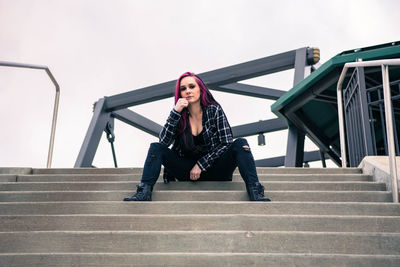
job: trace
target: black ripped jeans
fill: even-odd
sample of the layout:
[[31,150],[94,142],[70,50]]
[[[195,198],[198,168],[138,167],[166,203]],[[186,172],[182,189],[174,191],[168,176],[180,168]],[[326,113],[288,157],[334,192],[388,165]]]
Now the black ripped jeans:
[[[236,167],[238,167],[240,173],[246,184],[251,184],[259,182],[256,170],[254,159],[249,147],[247,140],[243,138],[238,138],[229,146],[228,150],[223,153],[213,164],[207,171],[202,172],[200,177],[197,181],[232,181],[232,175]],[[156,182],[159,176],[162,164],[167,169],[169,173],[180,181],[190,181],[190,172],[198,160],[182,157],[181,157],[175,152],[168,148],[167,146],[160,143],[152,143],[150,146],[144,167],[141,182],[153,186]]]

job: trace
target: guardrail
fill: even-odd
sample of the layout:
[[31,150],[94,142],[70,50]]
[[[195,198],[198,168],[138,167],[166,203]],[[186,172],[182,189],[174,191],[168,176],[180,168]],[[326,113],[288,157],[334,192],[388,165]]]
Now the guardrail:
[[50,140],[49,145],[48,157],[47,164],[47,168],[51,167],[52,158],[53,154],[56,125],[58,110],[59,103],[60,89],[59,85],[50,70],[47,66],[34,65],[30,64],[26,64],[0,61],[0,66],[10,67],[23,68],[38,69],[45,70],[47,74],[55,86],[56,90],[55,102],[54,106],[52,123]]
[[385,60],[380,60],[345,63],[337,84],[337,98],[338,112],[339,126],[342,162],[342,166],[344,169],[347,165],[346,149],[345,140],[344,117],[342,94],[342,86],[346,73],[349,68],[360,67],[374,67],[381,66],[384,97],[385,116],[386,124],[386,132],[388,144],[389,157],[390,175],[392,179],[392,186],[393,202],[399,203],[398,178],[395,150],[393,118],[393,113],[391,101],[391,94],[389,80],[389,66],[395,65],[400,66],[400,59],[389,59]]

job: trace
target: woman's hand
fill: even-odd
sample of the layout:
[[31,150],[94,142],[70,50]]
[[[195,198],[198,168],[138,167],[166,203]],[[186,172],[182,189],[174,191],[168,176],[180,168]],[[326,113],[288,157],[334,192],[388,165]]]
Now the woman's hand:
[[202,171],[201,171],[200,167],[196,164],[195,165],[190,172],[190,179],[193,180],[198,180],[200,177]]
[[179,98],[174,108],[177,112],[181,113],[182,110],[187,107],[189,103],[188,102],[185,98]]

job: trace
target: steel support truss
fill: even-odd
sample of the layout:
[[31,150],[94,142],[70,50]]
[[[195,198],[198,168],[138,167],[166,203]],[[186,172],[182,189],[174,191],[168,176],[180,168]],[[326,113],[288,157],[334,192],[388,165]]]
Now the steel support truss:
[[[114,118],[140,129],[147,133],[157,137],[162,128],[162,126],[128,109],[133,106],[173,97],[176,80],[171,81],[99,99],[95,104],[93,116],[76,161],[74,167],[91,167],[102,133],[112,134],[107,126],[113,123]],[[198,74],[208,87],[212,90],[272,100],[276,100],[287,92],[281,90],[238,83],[244,80],[295,68],[295,84],[304,78],[305,67],[312,64],[312,48],[302,48],[223,68]],[[288,128],[285,122],[278,119],[272,119],[231,127],[235,138],[283,130]],[[301,137],[288,142],[287,156],[285,162],[289,160],[297,162],[303,161],[304,145],[297,145],[302,142]],[[307,154],[307,161],[321,160],[320,153]],[[259,160],[257,165],[269,166],[268,160]],[[293,149],[302,150],[293,156]],[[280,158],[278,162],[284,162]],[[275,159],[273,165],[277,164]]]

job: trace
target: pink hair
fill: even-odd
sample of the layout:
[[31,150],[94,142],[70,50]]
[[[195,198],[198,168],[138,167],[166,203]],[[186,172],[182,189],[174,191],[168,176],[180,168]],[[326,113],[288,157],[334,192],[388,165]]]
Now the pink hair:
[[[215,100],[211,93],[202,80],[195,74],[191,72],[186,72],[180,76],[177,81],[175,91],[175,105],[179,99],[180,97],[181,99],[180,86],[181,80],[186,77],[193,77],[198,85],[199,85],[200,91],[201,100],[200,101],[202,107],[206,107],[212,105],[219,105]],[[182,115],[180,120],[179,123],[177,131],[178,135],[184,133],[188,125],[191,126],[188,122],[189,118],[188,115],[188,111],[186,108],[182,110],[181,115]]]

